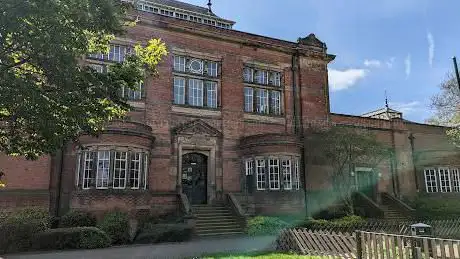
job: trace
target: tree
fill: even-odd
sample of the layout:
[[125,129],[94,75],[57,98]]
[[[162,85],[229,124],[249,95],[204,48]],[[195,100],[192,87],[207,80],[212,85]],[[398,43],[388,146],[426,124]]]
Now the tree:
[[440,84],[439,87],[441,91],[439,93],[432,97],[432,107],[436,110],[435,116],[426,121],[432,124],[446,126],[450,127],[446,132],[450,139],[458,146],[460,143],[460,110],[459,112],[460,96],[459,87],[456,78],[451,72],[447,77],[445,81]]
[[137,82],[141,81],[146,74],[154,74],[156,66],[167,52],[165,45],[158,40],[152,39],[144,46],[136,45],[134,55],[130,55],[125,62],[112,65],[108,73],[99,73],[81,63],[82,58],[91,53],[108,52],[110,42],[115,36],[123,33],[127,26],[134,26],[132,21],[126,20],[126,11],[131,7],[117,0],[3,0],[0,6],[0,151],[8,155],[23,156],[33,160],[44,154],[51,154],[68,142],[77,140],[81,134],[97,135],[110,120],[123,117],[130,108],[125,99],[118,94],[122,87],[134,89]]
[[313,159],[331,167],[331,180],[333,189],[339,201],[343,202],[349,214],[352,214],[354,210],[352,199],[353,192],[356,191],[354,179],[351,174],[356,166],[364,166],[372,168],[376,168],[385,158],[390,158],[391,153],[391,149],[382,143],[377,141],[376,136],[368,131],[343,126],[334,126],[325,130],[315,130],[307,140],[306,145],[311,152],[308,156]]

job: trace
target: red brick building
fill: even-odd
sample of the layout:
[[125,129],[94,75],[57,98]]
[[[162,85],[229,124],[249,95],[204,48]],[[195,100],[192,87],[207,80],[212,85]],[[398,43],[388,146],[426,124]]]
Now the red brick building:
[[305,129],[312,125],[340,124],[372,130],[380,140],[394,147],[396,156],[394,160],[385,162],[378,171],[364,167],[355,168],[357,182],[366,182],[372,186],[373,197],[378,205],[380,194],[387,193],[392,197],[413,197],[419,192],[459,194],[458,154],[445,137],[444,128],[410,122],[403,119],[402,114],[386,108],[360,117],[330,113],[328,78],[328,65],[336,57],[327,52],[327,46],[312,34],[293,42],[232,30],[233,22],[219,17],[207,9],[171,0],[138,0],[138,10],[131,15],[138,18],[139,23],[114,41],[109,54],[95,54],[87,58],[88,64],[103,73],[108,63],[122,61],[134,43],[160,37],[167,45],[169,54],[158,68],[158,77],[146,79],[139,87],[139,91],[125,90],[122,94],[127,97],[135,108],[124,121],[114,121],[99,138],[82,136],[80,141],[84,148],[71,143],[56,155],[35,161],[0,156],[0,170],[4,171],[7,187],[0,190],[0,207],[4,210],[33,205],[50,208],[52,213],[61,214],[71,209],[101,212],[116,208],[134,213],[147,210],[158,213],[178,210],[187,201],[191,204],[219,204],[230,200],[251,208],[253,213],[279,214],[305,211],[305,199],[309,193],[330,188],[330,179],[327,168],[308,159],[303,141]]

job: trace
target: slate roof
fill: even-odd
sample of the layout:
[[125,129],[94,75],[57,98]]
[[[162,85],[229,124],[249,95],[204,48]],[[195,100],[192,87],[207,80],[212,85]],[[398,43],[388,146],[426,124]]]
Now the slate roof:
[[208,8],[198,6],[183,2],[174,0],[148,0],[151,2],[159,4],[173,7],[198,13],[212,16],[217,17],[219,17],[214,14],[215,13],[209,12]]

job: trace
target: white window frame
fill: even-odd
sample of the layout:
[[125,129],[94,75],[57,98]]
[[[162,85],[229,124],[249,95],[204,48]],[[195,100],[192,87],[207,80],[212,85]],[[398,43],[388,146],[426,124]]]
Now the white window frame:
[[280,160],[277,158],[271,157],[268,159],[269,183],[269,189],[272,190],[280,190]]
[[[128,166],[128,158],[129,152],[125,151],[116,151],[115,150],[113,160],[114,158],[113,175],[113,183],[112,188],[115,189],[125,189],[126,187],[127,182]],[[122,162],[126,163],[125,164],[124,169],[122,166],[121,168]],[[124,177],[121,177],[122,173],[123,171],[124,173]],[[118,182],[118,186],[116,188],[116,182]],[[124,184],[122,185],[119,183],[123,182]],[[124,155],[124,159],[122,158],[123,153]],[[118,176],[117,178],[117,174],[118,172]]]
[[243,78],[244,82],[251,83],[255,82],[254,81],[254,69],[249,67],[245,67],[243,71]]
[[275,86],[279,86],[277,87],[281,86],[281,73],[279,72],[272,72],[272,85]]
[[128,100],[141,100],[142,98],[142,94],[144,87],[144,82],[142,81],[140,82],[138,82],[137,85],[136,90],[130,89],[132,88],[126,88],[126,90],[124,86],[122,89],[122,96]]
[[[174,77],[174,104],[184,105],[186,102],[185,98],[186,84],[186,79],[182,77]],[[181,84],[178,82],[182,82],[182,84]]]
[[297,190],[301,189],[300,188],[300,176],[299,172],[300,168],[299,163],[299,158],[294,158],[294,188]]
[[255,81],[257,84],[268,85],[269,81],[269,72],[265,70],[256,70]]
[[281,168],[283,183],[283,189],[286,190],[292,190],[293,186],[292,175],[292,160],[289,158],[282,158],[281,161]]
[[186,57],[182,56],[175,55],[174,58],[174,67],[173,65],[174,71],[182,72],[185,72],[186,70]]
[[277,115],[281,115],[281,93],[280,91],[272,90],[270,96],[271,98],[270,103],[271,107],[270,110],[271,114]]
[[[192,74],[197,74],[202,75],[204,71],[204,64],[203,60],[197,59],[190,59],[188,66],[189,72],[194,73]],[[194,63],[198,63],[200,66],[201,67],[197,70],[192,68],[192,64]]]
[[219,66],[218,62],[212,61],[208,61],[207,64],[207,75],[213,77],[217,77],[218,75],[218,68]]
[[246,176],[250,175],[253,175],[254,173],[255,161],[252,159],[246,159],[245,162],[245,174]]
[[269,105],[270,107],[269,96],[269,90],[260,88],[257,88],[256,91],[256,112],[262,114],[269,114],[270,110]]
[[[424,173],[426,192],[429,193],[434,193],[438,192],[437,179],[437,170],[434,168],[426,168],[424,169]],[[433,179],[434,177],[434,181]]]
[[452,175],[452,192],[460,192],[460,173],[458,168],[453,168],[451,169]]
[[[130,181],[131,189],[140,189],[142,176],[141,168],[142,166],[142,152],[138,152],[132,151],[130,155],[131,155],[129,162],[130,164],[129,177]],[[137,186],[131,184],[131,179],[137,180]],[[135,159],[132,159],[134,155]]]
[[244,111],[247,112],[254,112],[254,88],[250,87],[244,87]]
[[90,63],[89,66],[90,67],[96,71],[98,73],[104,73],[104,66],[102,64],[98,64]]
[[449,168],[445,167],[441,167],[438,169],[439,185],[439,189],[441,193],[445,193],[453,191],[452,190],[451,185],[450,172]]
[[149,158],[147,153],[143,152],[142,154],[143,158],[143,162],[144,164],[143,169],[141,173],[143,173],[144,182],[143,187],[144,190],[147,189],[148,174],[149,170],[148,168],[149,164]]
[[267,182],[266,184],[267,173],[266,166],[266,162],[265,158],[257,158],[256,161],[256,180],[257,190],[265,190],[266,188]]
[[203,87],[203,80],[196,79],[192,78],[191,77],[188,81],[188,94],[189,92],[188,99],[188,105],[193,106],[199,107],[203,107],[204,99],[203,94],[204,96]]
[[[108,189],[109,185],[110,175],[110,163],[111,155],[109,150],[98,150],[97,152],[96,177],[96,189]],[[100,162],[108,162],[107,167],[105,166],[100,167]],[[101,158],[101,154],[104,154],[104,158]],[[103,174],[105,173],[104,170],[108,174]],[[105,156],[108,154],[108,157]]]
[[207,97],[207,107],[212,108],[217,108],[218,104],[217,99],[217,83],[212,81],[205,81]]

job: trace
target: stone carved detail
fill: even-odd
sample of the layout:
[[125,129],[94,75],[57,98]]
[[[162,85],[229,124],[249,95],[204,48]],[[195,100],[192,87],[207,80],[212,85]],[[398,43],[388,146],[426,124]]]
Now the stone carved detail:
[[325,43],[319,40],[315,35],[315,34],[312,33],[307,36],[308,37],[303,38],[299,38],[298,41],[299,44],[310,46],[322,48],[326,49],[326,47]]
[[219,131],[202,120],[198,119],[199,120],[195,120],[186,123],[177,127],[173,130],[176,135],[202,135],[214,137],[219,137],[223,134]]
[[327,69],[327,62],[323,60],[312,59],[307,57],[301,59],[301,67],[304,67],[314,71],[325,72]]

